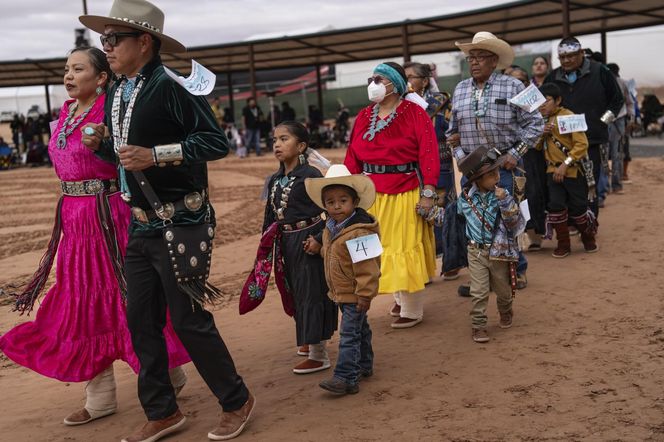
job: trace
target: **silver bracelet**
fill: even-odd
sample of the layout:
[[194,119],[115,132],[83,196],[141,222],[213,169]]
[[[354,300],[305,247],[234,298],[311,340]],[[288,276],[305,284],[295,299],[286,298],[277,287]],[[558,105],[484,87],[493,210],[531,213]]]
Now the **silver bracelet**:
[[571,157],[569,156],[564,160],[564,164],[568,166],[568,167],[571,166],[574,161],[575,160]]
[[523,157],[528,150],[528,145],[523,141],[519,141],[514,147],[517,152],[518,152],[519,156]]
[[183,160],[183,151],[181,143],[171,143],[173,144],[160,145],[153,147],[154,157],[156,162],[159,167],[163,167],[167,165],[167,163],[172,163],[172,165],[176,166],[180,165]]

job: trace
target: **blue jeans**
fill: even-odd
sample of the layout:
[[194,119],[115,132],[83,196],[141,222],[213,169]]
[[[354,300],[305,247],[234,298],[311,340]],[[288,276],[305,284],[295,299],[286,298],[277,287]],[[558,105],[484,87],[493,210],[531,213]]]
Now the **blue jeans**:
[[[524,174],[519,170],[515,169],[510,171],[502,168],[499,169],[500,175],[500,180],[498,185],[503,188],[507,190],[511,195],[514,195],[513,182],[513,177],[512,173],[513,171],[515,176],[521,176]],[[526,273],[528,267],[528,263],[526,258],[522,251],[519,251],[518,261],[517,266],[517,274],[521,275]],[[518,167],[523,169],[523,161],[519,159]],[[526,182],[526,186],[528,185]]]
[[[444,189],[446,193],[446,202],[449,195],[455,191],[453,164],[451,160],[447,161],[441,161],[440,168],[440,174],[436,189]],[[442,233],[443,231],[442,226],[434,226],[434,232],[436,247],[436,255],[442,254],[443,250],[443,237]]]
[[342,315],[339,331],[340,336],[338,357],[333,376],[339,379],[350,385],[357,385],[361,372],[370,372],[373,368],[373,353],[371,341],[372,337],[372,333],[367,320],[367,314],[357,310],[357,304],[351,304],[346,303],[338,305]]
[[611,188],[614,190],[621,190],[622,188],[623,159],[624,153],[623,141],[625,133],[626,118],[622,117],[613,122],[609,127],[609,152],[611,163],[612,174],[611,181]]
[[245,145],[249,153],[253,147],[257,155],[261,155],[260,134],[260,128],[254,129],[246,129],[245,136]]

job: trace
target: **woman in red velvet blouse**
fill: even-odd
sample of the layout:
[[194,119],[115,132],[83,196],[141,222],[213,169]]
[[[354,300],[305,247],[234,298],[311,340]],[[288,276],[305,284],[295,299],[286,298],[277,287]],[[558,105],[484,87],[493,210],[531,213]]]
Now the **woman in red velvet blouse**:
[[420,106],[402,98],[408,90],[405,72],[401,66],[390,61],[377,66],[369,80],[368,95],[373,104],[360,111],[355,120],[347,153],[344,163],[353,174],[363,173],[373,179],[377,192],[376,202],[369,211],[379,222],[383,250],[379,294],[394,294],[395,302],[390,311],[392,316],[399,317],[392,324],[392,328],[410,328],[422,321],[424,302],[423,290],[425,285],[435,274],[435,247],[433,229],[415,210],[426,212],[434,205],[435,190],[440,168],[437,142],[433,125],[426,112]]

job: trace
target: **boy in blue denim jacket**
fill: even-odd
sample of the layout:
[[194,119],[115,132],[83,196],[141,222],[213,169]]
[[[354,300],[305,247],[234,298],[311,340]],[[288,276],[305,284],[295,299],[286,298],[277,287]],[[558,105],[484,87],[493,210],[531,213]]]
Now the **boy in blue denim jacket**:
[[513,196],[506,190],[497,186],[500,179],[499,168],[504,162],[505,158],[499,151],[481,146],[459,163],[459,169],[469,181],[458,199],[458,213],[465,218],[468,256],[468,266],[471,278],[470,293],[474,304],[470,314],[472,322],[472,337],[475,342],[484,343],[489,341],[486,312],[490,290],[497,294],[497,304],[500,315],[500,328],[510,328],[513,320],[512,302],[516,283],[516,266],[519,250],[516,237],[524,231],[526,222]]

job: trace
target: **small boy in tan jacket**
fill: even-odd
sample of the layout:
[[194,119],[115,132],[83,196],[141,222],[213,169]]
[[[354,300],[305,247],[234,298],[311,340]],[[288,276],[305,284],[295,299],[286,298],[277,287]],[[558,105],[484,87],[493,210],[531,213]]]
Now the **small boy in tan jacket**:
[[[379,230],[377,221],[366,211],[375,201],[375,188],[370,178],[362,175],[352,175],[344,165],[332,165],[324,178],[311,178],[304,181],[309,198],[327,212],[326,228],[323,233],[323,243],[320,252],[324,259],[325,276],[329,289],[329,297],[338,305],[342,315],[340,327],[339,353],[333,377],[320,383],[321,388],[340,395],[353,394],[359,392],[359,380],[373,375],[373,353],[371,341],[372,333],[367,320],[367,314],[372,299],[377,295],[380,272]],[[305,244],[305,251],[316,254],[318,247],[312,237]]]

